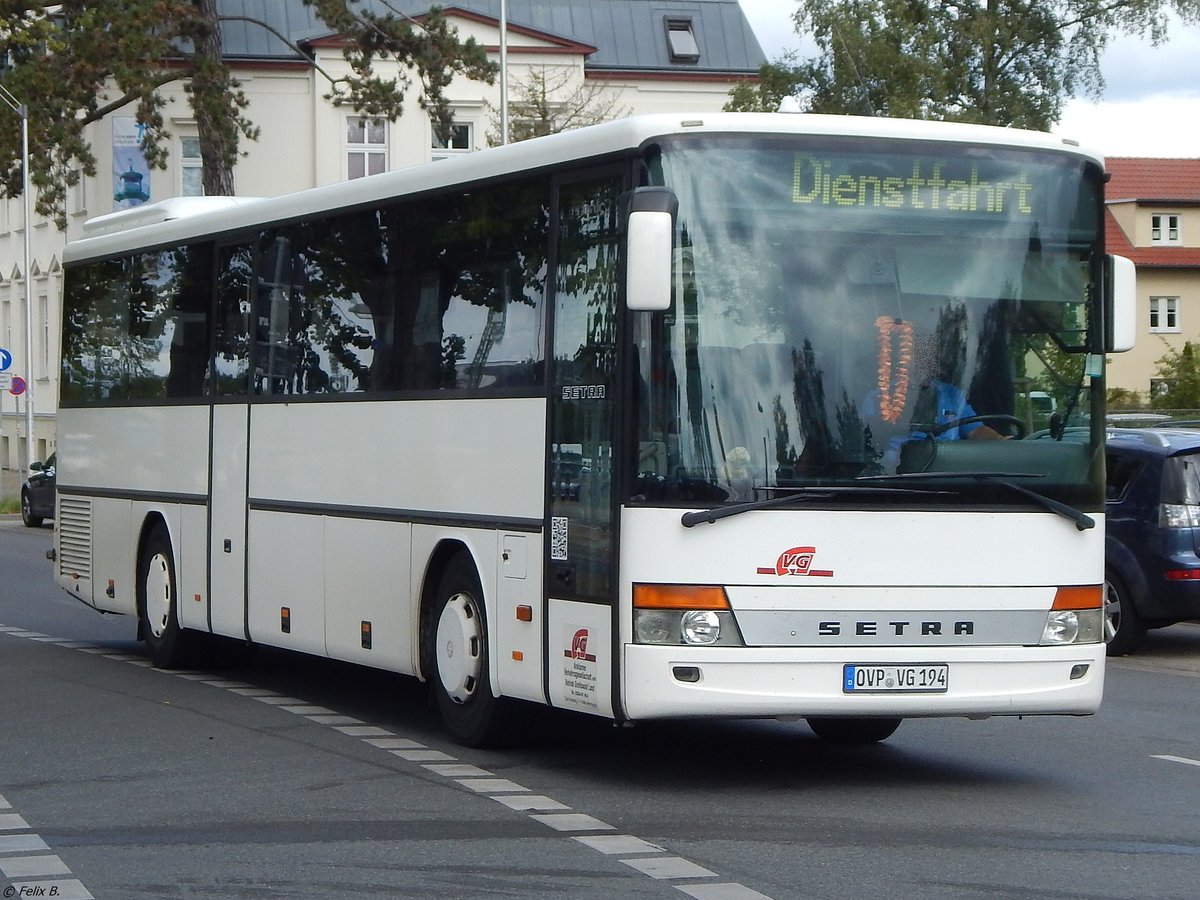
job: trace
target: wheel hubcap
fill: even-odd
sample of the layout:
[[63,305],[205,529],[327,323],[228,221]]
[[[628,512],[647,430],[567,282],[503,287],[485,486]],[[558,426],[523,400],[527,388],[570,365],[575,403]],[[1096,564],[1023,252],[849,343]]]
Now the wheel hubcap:
[[168,563],[166,556],[160,553],[154,555],[149,561],[145,580],[146,624],[155,638],[161,638],[166,632],[173,600]]
[[1111,583],[1105,582],[1105,617],[1104,622],[1105,642],[1111,642],[1118,632],[1121,624],[1121,601],[1120,596]]
[[445,692],[455,703],[464,704],[474,696],[480,678],[483,655],[483,638],[481,618],[474,599],[467,594],[459,593],[450,598],[441,612],[436,630],[436,655],[438,675]]

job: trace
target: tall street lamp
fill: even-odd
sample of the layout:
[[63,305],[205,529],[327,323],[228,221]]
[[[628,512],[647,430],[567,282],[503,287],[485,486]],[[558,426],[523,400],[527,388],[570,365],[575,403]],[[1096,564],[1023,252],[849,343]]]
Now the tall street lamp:
[[34,412],[32,391],[33,377],[33,317],[31,255],[30,247],[31,235],[30,162],[28,128],[28,108],[15,97],[4,85],[0,83],[0,99],[17,114],[21,122],[22,148],[22,190],[24,222],[23,263],[25,303],[25,362],[26,434],[25,438],[26,452],[25,467],[34,461]]

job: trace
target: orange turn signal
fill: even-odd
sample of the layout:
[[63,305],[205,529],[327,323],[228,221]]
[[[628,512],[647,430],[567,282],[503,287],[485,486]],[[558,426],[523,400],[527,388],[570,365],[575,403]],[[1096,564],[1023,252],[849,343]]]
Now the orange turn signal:
[[1067,610],[1099,608],[1103,605],[1104,590],[1102,585],[1081,585],[1077,586],[1059,586],[1052,606],[1053,610]]
[[636,584],[633,587],[633,604],[635,608],[650,609],[729,610],[729,604],[723,588],[719,586],[694,585]]

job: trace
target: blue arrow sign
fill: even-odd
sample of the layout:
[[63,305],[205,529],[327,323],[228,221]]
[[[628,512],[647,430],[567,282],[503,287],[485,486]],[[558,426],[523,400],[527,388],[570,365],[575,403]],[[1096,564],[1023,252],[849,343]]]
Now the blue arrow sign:
[[12,356],[10,352],[0,347],[0,371],[5,371],[11,366],[12,360]]

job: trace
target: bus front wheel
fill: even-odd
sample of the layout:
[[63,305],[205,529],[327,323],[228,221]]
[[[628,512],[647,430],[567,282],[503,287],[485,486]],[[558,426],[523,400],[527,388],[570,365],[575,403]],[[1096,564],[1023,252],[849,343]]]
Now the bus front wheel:
[[458,743],[468,746],[494,745],[504,739],[509,710],[507,702],[493,695],[490,680],[487,624],[480,582],[470,557],[461,552],[448,565],[440,580],[427,633],[426,659],[432,671],[429,677],[441,717],[448,732]]
[[898,718],[834,718],[810,717],[805,720],[814,733],[824,741],[843,744],[866,744],[880,742],[891,736],[898,728],[902,720]]
[[175,565],[169,537],[164,526],[160,524],[153,527],[146,539],[141,555],[137,588],[137,608],[141,635],[145,640],[152,661],[158,668],[175,668],[183,664],[190,647],[189,635],[179,626],[177,615],[177,597]]

